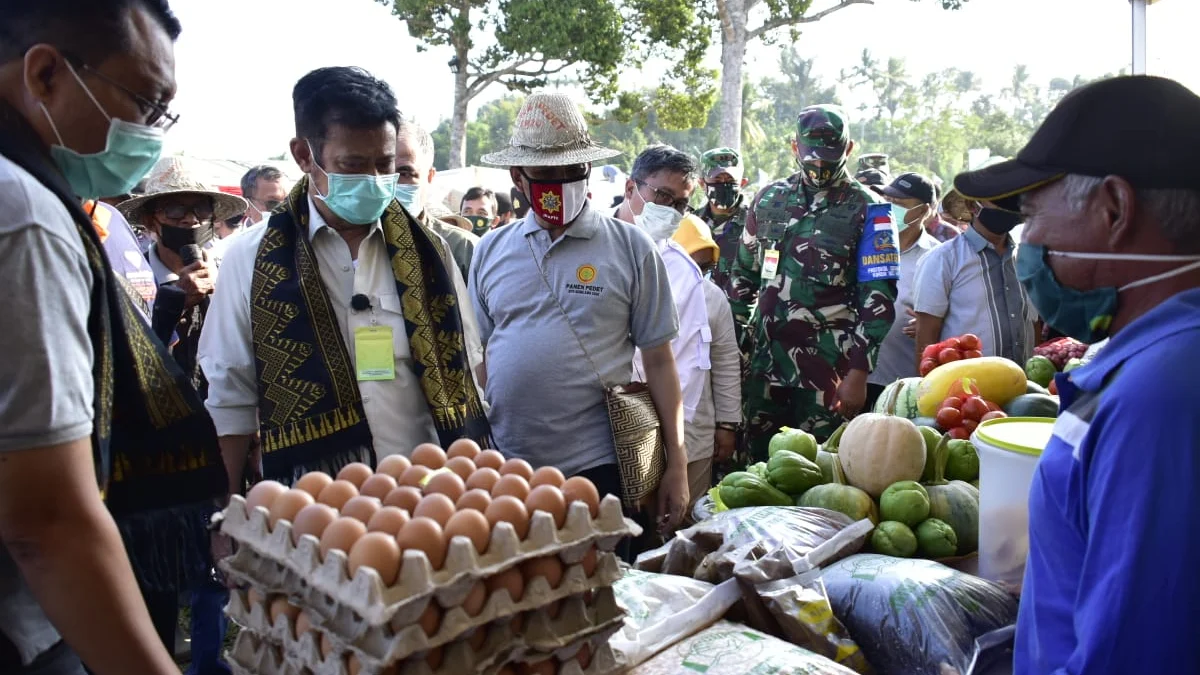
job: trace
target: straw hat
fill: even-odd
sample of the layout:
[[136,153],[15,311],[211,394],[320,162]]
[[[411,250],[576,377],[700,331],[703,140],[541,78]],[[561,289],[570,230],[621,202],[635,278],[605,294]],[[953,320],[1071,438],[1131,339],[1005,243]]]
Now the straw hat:
[[250,204],[242,197],[214,190],[193,176],[187,165],[186,158],[174,156],[160,159],[142,183],[146,194],[122,202],[116,207],[130,223],[140,223],[145,208],[158,198],[171,194],[198,194],[213,198],[214,221],[222,221],[244,213]]
[[558,93],[534,93],[527,98],[518,114],[509,147],[481,158],[483,163],[501,167],[520,166],[561,166],[598,161],[620,155],[620,151],[600,147],[590,139],[587,125],[577,105],[566,95]]

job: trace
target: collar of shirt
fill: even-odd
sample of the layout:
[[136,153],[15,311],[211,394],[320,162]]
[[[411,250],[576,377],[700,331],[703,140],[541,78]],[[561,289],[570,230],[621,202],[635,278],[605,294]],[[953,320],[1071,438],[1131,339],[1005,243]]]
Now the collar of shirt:
[[936,237],[933,236],[926,231],[923,231],[919,238],[909,247],[900,253],[907,253],[915,248],[920,248],[926,250],[930,250],[940,244]]
[[[327,227],[332,233],[337,234],[335,230],[327,224],[319,210],[316,208],[315,201],[310,193],[307,197],[309,214],[309,225],[308,232],[310,242],[315,241],[318,233]],[[378,219],[368,227],[371,227],[368,236],[374,235],[376,231],[381,231],[381,225]]]
[[[962,234],[966,239],[974,253],[978,253],[990,247],[994,250],[994,246],[977,231],[974,225],[967,228]],[[1009,235],[1006,235],[1005,248],[1006,253],[1011,253],[1013,249],[1014,243]]]
[[672,251],[676,252],[686,261],[689,268],[695,271],[698,277],[702,278],[703,274],[699,267],[691,256],[683,247],[672,239],[667,239],[656,243],[661,256],[666,257]]
[[[1177,294],[1154,308],[1131,323],[1111,338],[1108,344],[1085,366],[1071,372],[1068,377],[1077,387],[1089,391],[1097,391],[1102,387],[1108,376],[1134,355],[1153,349],[1153,345],[1160,344],[1175,334],[1200,327],[1200,288],[1195,288]],[[1170,364],[1163,364],[1163,367],[1177,367]]]
[[147,257],[157,285],[178,281],[179,277],[173,272],[162,262],[157,253],[157,244],[152,244],[147,251]]
[[[597,220],[598,215],[591,207],[590,199],[588,200],[580,213],[572,223],[565,229],[564,234],[570,237],[584,239],[591,239],[597,232],[599,225]],[[534,213],[531,209],[520,225],[522,235],[526,236],[545,229],[538,222]]]

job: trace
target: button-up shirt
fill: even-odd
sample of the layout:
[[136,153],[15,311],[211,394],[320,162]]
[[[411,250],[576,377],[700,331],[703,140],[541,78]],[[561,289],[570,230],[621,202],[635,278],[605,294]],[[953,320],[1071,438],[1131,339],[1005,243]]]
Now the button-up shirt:
[[[352,364],[355,357],[355,329],[378,324],[392,329],[396,375],[395,379],[357,382],[377,457],[410,453],[417,444],[439,441],[413,362],[399,297],[381,225],[376,221],[360,244],[357,261],[341,236],[326,224],[310,197],[308,237]],[[200,363],[210,383],[206,404],[220,436],[250,434],[257,430],[258,392],[251,324],[251,286],[256,255],[267,226],[255,226],[233,239],[223,261],[221,281],[217,286],[200,340]],[[473,369],[478,366],[481,353],[475,319],[469,307],[465,285],[444,243],[441,263],[453,278],[460,303],[468,359]],[[358,293],[367,296],[371,308],[359,312],[350,307],[351,298]]]
[[729,423],[736,424],[741,422],[741,362],[731,307],[723,290],[710,280],[704,280],[703,289],[707,310],[709,332],[711,336],[711,368],[703,372],[703,391],[694,417],[685,427],[685,445],[689,462],[706,459],[713,455],[715,448],[715,432],[717,423]]

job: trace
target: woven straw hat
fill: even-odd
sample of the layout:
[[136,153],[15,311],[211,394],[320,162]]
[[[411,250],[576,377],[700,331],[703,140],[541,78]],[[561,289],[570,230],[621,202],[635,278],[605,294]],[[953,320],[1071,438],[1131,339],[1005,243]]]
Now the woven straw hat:
[[169,194],[199,194],[212,198],[214,207],[214,222],[221,221],[244,213],[250,205],[244,198],[212,189],[191,175],[185,158],[175,156],[160,159],[144,180],[145,194],[120,203],[117,208],[130,223],[140,223],[146,207],[159,198]]
[[598,161],[620,155],[620,151],[604,148],[594,143],[590,137],[587,125],[577,105],[563,93],[534,93],[527,98],[518,114],[509,147],[482,157],[481,162],[496,166],[561,166]]

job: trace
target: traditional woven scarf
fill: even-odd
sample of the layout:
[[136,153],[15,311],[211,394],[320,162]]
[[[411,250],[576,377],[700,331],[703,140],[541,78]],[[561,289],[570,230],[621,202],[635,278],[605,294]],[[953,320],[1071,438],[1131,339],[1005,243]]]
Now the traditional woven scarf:
[[[255,259],[251,297],[251,318],[259,392],[259,407],[265,478],[291,479],[294,467],[329,466],[367,455],[373,458],[372,441],[351,359],[309,241],[308,182],[307,176],[292,189],[284,208],[271,216]],[[419,226],[394,199],[380,220],[397,287],[416,373],[443,447],[463,436],[486,445],[491,433],[470,371],[455,286],[442,260],[441,241]]]
[[152,331],[109,262],[90,217],[44,150],[33,143],[37,133],[8,105],[0,109],[0,153],[32,175],[64,204],[75,222],[93,279],[87,328],[93,347],[94,421],[92,441],[99,486],[120,530],[140,585],[153,590],[178,589],[208,577],[210,566],[207,524],[228,486],[213,423],[190,383]]

